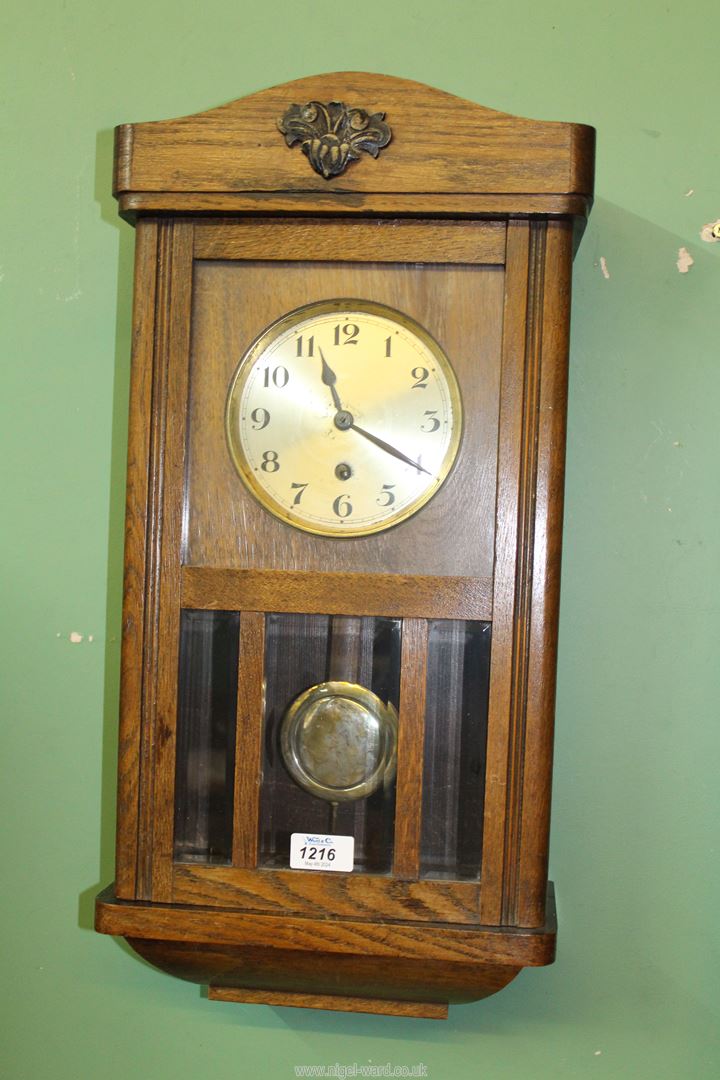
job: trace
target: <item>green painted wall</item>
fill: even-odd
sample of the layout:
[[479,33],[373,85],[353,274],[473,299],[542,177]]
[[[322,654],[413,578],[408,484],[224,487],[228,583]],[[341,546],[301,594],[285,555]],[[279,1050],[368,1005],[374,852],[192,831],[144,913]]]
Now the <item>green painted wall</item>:
[[[3,909],[3,1078],[18,1080],[292,1077],[295,1063],[425,1063],[431,1078],[700,1080],[720,1076],[717,914],[719,506],[718,461],[720,247],[700,240],[700,227],[720,216],[717,137],[719,9],[715,0],[584,4],[528,0],[342,4],[227,0],[9,2],[0,16],[3,222],[0,271],[3,470],[2,567]],[[493,1000],[453,1009],[448,1023],[361,1017],[209,1003],[196,987],[161,975],[91,928],[92,895],[111,878],[123,483],[133,237],[110,198],[112,126],[191,113],[301,75],[344,68],[374,70],[417,79],[499,109],[533,117],[591,122],[598,128],[597,202],[576,265],[552,868],[558,887],[561,933],[556,966],[527,972]],[[695,258],[686,275],[675,268],[681,245]]]

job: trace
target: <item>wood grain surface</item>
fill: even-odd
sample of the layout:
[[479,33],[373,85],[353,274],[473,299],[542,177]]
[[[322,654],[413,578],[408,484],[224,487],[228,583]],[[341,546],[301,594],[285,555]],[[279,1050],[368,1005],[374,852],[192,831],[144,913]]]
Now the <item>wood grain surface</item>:
[[153,389],[153,417],[157,426],[151,465],[152,489],[150,507],[152,527],[151,561],[149,568],[149,629],[146,647],[145,715],[143,721],[143,785],[141,789],[141,865],[144,871],[142,894],[161,901],[171,896],[171,864],[173,848],[175,757],[175,737],[177,718],[177,671],[180,623],[180,567],[178,558],[182,533],[182,493],[185,453],[185,432],[180,405],[187,398],[192,275],[192,227],[188,222],[164,222],[160,228],[160,267],[156,318],[155,385]]
[[398,879],[417,879],[420,868],[420,848],[423,794],[423,759],[425,740],[425,708],[427,681],[428,626],[425,620],[408,620],[403,623],[399,722],[398,727],[398,753],[393,874]]
[[265,618],[263,613],[253,610],[243,610],[240,617],[235,772],[233,838],[232,862],[234,867],[253,868],[257,865],[259,820],[260,780],[262,773],[262,741],[264,714],[264,672]]
[[545,222],[531,222],[528,227],[528,298],[523,369],[521,429],[517,467],[516,563],[514,601],[512,613],[513,635],[510,668],[510,708],[508,720],[508,750],[502,907],[501,922],[514,926],[517,916],[518,873],[519,867],[518,852],[521,828],[521,787],[526,766],[533,772],[536,762],[526,759],[526,728],[529,699],[528,676],[532,659],[529,648],[530,621],[532,616],[533,584],[536,574],[542,572],[541,561],[536,562],[536,539],[541,546],[542,537],[536,537],[535,496],[539,464],[538,449],[539,408],[543,342],[543,311],[546,300],[545,269],[547,227]]
[[434,618],[492,620],[492,579],[425,576],[375,573],[371,574],[318,571],[240,570],[211,567],[184,566],[182,570],[182,605],[186,608],[327,614],[381,615],[404,618]]
[[100,932],[170,941],[183,941],[196,944],[258,946],[299,951],[322,951],[340,956],[344,954],[374,956],[397,960],[401,959],[524,966],[543,966],[554,959],[555,933],[554,908],[549,903],[547,924],[537,929],[492,928],[483,926],[465,926],[439,922],[412,922],[364,919],[333,919],[331,935],[327,933],[328,921],[325,917],[259,914],[246,910],[232,910],[115,900],[110,889],[98,896],[96,904],[96,927]]
[[[415,82],[376,74],[349,72],[312,76],[265,90],[206,112],[173,120],[120,126],[116,131],[115,194],[134,192],[256,192],[281,191],[313,194],[382,192],[397,193],[525,193],[591,196],[594,131],[585,125],[534,121],[498,112]],[[344,101],[348,106],[386,114],[394,138],[375,160],[365,153],[341,175],[327,180],[315,174],[298,145],[288,149],[276,123],[290,105],[312,101]]]
[[162,192],[130,192],[117,195],[121,216],[134,224],[142,215],[157,214],[240,215],[247,217],[271,214],[290,215],[301,221],[302,216],[323,214],[327,219],[340,216],[346,219],[354,217],[369,219],[388,217],[396,219],[403,215],[423,215],[427,218],[442,218],[451,215],[456,218],[477,218],[483,215],[526,217],[530,215],[575,217],[581,235],[589,205],[587,196],[519,193],[513,194],[414,193],[410,194],[378,193],[348,193],[340,191],[303,193],[270,191],[266,192],[180,192],[169,194]]
[[345,262],[403,262],[440,264],[499,265],[504,264],[506,226],[503,221],[424,221],[400,219],[366,221],[308,218],[296,220],[262,219],[222,222],[202,220],[195,224],[194,257],[198,259],[223,259],[312,260],[337,263],[339,254]]
[[401,1001],[386,1000],[379,998],[365,998],[347,995],[325,995],[286,991],[274,991],[232,988],[210,984],[208,995],[208,999],[229,1002],[320,1009],[328,1009],[345,1012],[400,1016],[410,1016],[429,1019],[446,1019],[448,1015],[448,1004],[444,1003]]
[[142,725],[140,719],[147,689],[144,684],[147,630],[146,619],[146,594],[151,522],[149,507],[150,459],[157,451],[157,437],[152,416],[156,286],[158,269],[158,228],[156,222],[144,221],[138,226],[136,237],[134,297],[134,326],[131,371],[126,490],[125,543],[119,732],[116,851],[116,887],[118,897],[133,898],[137,895],[138,834],[140,807]]
[[558,629],[563,508],[571,272],[571,228],[569,222],[549,222],[546,236],[544,302],[539,317],[542,321],[542,347],[541,376],[537,394],[537,461],[534,488],[534,514],[532,591],[527,638],[528,657],[524,738],[521,752],[525,763],[516,796],[519,806],[517,831],[515,901],[508,911],[510,923],[521,926],[538,926],[544,921],[549,847],[550,807]]
[[501,920],[502,908],[511,705],[512,701],[512,665],[515,619],[515,597],[518,560],[518,511],[520,460],[522,448],[522,418],[528,299],[529,222],[511,222],[508,232],[500,414],[497,453],[497,514],[495,526],[496,548],[493,603],[493,640],[491,657],[483,843],[481,913],[483,921],[496,925]]
[[[352,999],[381,1001],[389,1005],[429,1005],[435,1010],[439,1003],[469,1002],[483,998],[503,988],[518,974],[519,966],[510,964],[470,963],[448,958],[441,960],[397,959],[357,953],[341,954],[246,945],[239,946],[177,941],[129,938],[129,943],[142,957],[162,970],[187,980],[209,983],[212,989],[223,988],[234,992],[238,1001],[242,992],[292,995],[292,1004],[299,1004],[302,995],[312,1000],[322,996],[328,1008],[346,1012]],[[419,1015],[409,1010],[403,1015]]]
[[477,882],[406,880],[394,875],[327,872],[299,872],[288,869],[260,869],[255,872],[232,867],[177,862],[173,868],[173,901],[178,903],[217,908],[248,909],[278,914],[283,912],[310,915],[321,911],[342,917],[402,919],[412,921],[436,921],[472,925],[479,924],[479,886]]

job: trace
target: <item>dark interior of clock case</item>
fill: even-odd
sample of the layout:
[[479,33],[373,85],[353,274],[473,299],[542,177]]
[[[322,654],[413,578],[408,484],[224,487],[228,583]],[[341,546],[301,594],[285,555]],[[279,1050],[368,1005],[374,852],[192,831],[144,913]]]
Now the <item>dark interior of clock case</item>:
[[182,614],[178,680],[178,703],[176,761],[176,791],[174,841],[176,857],[186,860],[228,863],[231,857],[232,843],[239,636],[239,612],[183,610]]
[[463,620],[434,620],[429,623],[421,843],[420,852],[421,877],[459,879],[478,879],[481,863],[491,631],[491,623]]
[[272,614],[267,617],[265,656],[267,691],[264,734],[263,771],[260,805],[259,865],[287,868],[291,833],[304,831],[351,835],[355,837],[355,869],[381,873],[391,869],[395,797],[394,783],[382,786],[367,798],[338,803],[336,812],[329,803],[303,790],[289,775],[280,753],[280,727],[287,709],[302,691],[327,680],[340,680],[368,687],[383,701],[399,707],[401,622],[397,619],[291,614]]
[[[258,863],[261,867],[288,868],[291,832],[326,831],[355,837],[355,871],[387,875],[392,870],[396,788],[392,781],[365,798],[339,803],[335,814],[330,803],[303,790],[289,774],[280,751],[280,727],[287,708],[305,689],[330,679],[362,684],[400,711],[400,671],[402,619],[274,613],[265,617],[265,708],[261,776]],[[428,623],[428,658],[426,691],[420,877],[477,880],[481,859],[491,628],[489,623],[465,620],[434,620]],[[240,616],[238,612],[182,610],[179,660],[174,851],[175,861],[230,864],[232,855],[238,685]]]

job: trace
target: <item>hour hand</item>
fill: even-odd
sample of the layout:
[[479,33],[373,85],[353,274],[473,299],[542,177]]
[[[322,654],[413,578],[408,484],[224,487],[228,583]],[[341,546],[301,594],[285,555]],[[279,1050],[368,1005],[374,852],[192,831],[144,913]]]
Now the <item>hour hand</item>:
[[330,388],[331,393],[334,405],[337,410],[341,410],[342,406],[340,398],[335,386],[337,378],[336,374],[330,367],[324,357],[322,349],[319,349],[322,365],[322,373],[321,377],[324,384]]

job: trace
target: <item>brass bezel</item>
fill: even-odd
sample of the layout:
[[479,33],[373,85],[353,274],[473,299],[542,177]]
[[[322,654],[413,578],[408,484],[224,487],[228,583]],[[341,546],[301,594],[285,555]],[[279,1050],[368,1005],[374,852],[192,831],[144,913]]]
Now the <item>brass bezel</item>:
[[[453,368],[443,349],[427,330],[413,318],[380,302],[351,298],[337,298],[313,302],[292,310],[273,322],[260,333],[243,355],[230,381],[225,410],[225,430],[228,449],[236,471],[250,493],[269,513],[286,524],[305,532],[337,539],[353,539],[384,531],[397,525],[411,517],[430,501],[442,487],[456,460],[462,435],[463,413],[461,394]],[[278,501],[259,483],[249,465],[235,433],[239,430],[238,419],[239,405],[245,383],[257,359],[269,345],[290,328],[316,315],[335,311],[350,315],[354,312],[375,314],[401,326],[415,335],[431,352],[445,378],[452,410],[453,424],[451,438],[436,481],[412,503],[377,523],[363,528],[320,526],[291,511]]]
[[[281,730],[281,751],[286,767],[296,783],[309,793],[332,803],[352,801],[369,796],[382,784],[388,785],[394,776],[396,767],[398,716],[392,703],[384,704],[378,696],[362,685],[343,681],[328,681],[311,687],[299,695],[290,705],[283,719]],[[351,786],[335,787],[320,782],[304,767],[297,750],[296,739],[298,731],[307,715],[319,701],[324,701],[330,698],[345,698],[353,701],[375,719],[382,734],[383,752],[374,769],[361,781]]]

